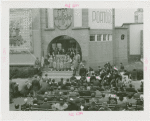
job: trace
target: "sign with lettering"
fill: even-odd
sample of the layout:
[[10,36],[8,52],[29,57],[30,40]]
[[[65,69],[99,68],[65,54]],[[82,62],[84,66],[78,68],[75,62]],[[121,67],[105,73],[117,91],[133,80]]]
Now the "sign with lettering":
[[112,28],[113,24],[112,26],[113,22],[113,18],[112,9],[89,9],[89,27],[92,29],[112,29],[113,27]]
[[63,8],[61,9],[54,9],[54,22],[56,27],[63,30],[64,29],[66,29],[71,25],[72,21],[72,13],[71,9]]

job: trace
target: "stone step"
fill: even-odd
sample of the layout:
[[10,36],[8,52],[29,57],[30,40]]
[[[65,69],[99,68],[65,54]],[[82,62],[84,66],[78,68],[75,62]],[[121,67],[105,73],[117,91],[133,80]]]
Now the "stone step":
[[48,77],[53,78],[70,78],[72,76],[73,72],[71,71],[43,71],[42,76],[44,77],[46,73],[48,76]]

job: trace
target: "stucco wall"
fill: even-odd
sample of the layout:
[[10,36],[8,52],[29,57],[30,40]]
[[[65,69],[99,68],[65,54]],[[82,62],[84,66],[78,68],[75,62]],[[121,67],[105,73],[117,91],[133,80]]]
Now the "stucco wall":
[[[55,38],[59,36],[66,35],[67,35],[75,39],[79,44],[81,48],[82,54],[82,60],[86,60],[88,63],[88,57],[89,53],[88,49],[89,45],[89,29],[85,27],[87,26],[85,24],[83,29],[82,27],[80,28],[74,28],[73,20],[72,18],[72,23],[70,27],[65,30],[62,30],[58,29],[55,25],[54,28],[46,28],[46,16],[45,12],[46,13],[45,9],[41,9],[42,16],[41,21],[41,25],[42,31],[41,29],[42,37],[42,47],[44,51],[44,56],[48,55],[47,54],[47,51],[49,43]],[[86,13],[85,11],[83,14]]]
[[110,41],[102,42],[98,42],[98,41],[96,42],[89,42],[89,60],[90,60],[89,64],[92,68],[97,69],[98,69],[98,66],[105,66],[103,65],[107,62],[110,62],[112,65],[113,61],[113,55],[112,46],[112,42]]
[[[114,35],[115,37],[114,42],[115,40],[115,46],[113,47],[115,47],[114,51],[115,55],[114,59],[115,57],[114,62],[115,60],[115,65],[118,65],[119,63],[123,63],[124,65],[128,63],[128,59],[127,46],[127,38],[128,40],[127,33],[127,29],[123,28],[119,28],[115,29]],[[121,40],[121,35],[125,34],[123,35],[125,35],[124,40]]]

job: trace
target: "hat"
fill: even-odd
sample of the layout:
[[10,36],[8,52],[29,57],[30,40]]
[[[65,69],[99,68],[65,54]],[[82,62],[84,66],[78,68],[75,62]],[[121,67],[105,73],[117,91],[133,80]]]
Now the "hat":
[[92,92],[91,97],[95,97],[95,94],[93,93]]
[[27,102],[29,100],[26,98],[25,97],[24,102]]
[[92,100],[91,105],[95,105],[97,103],[93,101]]
[[71,87],[70,90],[73,91],[74,89],[74,87]]

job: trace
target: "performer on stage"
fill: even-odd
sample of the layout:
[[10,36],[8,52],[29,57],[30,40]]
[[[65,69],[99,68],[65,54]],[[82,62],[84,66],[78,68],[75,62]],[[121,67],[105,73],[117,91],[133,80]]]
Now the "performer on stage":
[[58,72],[60,68],[60,66],[59,57],[58,59],[57,57],[57,61],[56,68]]
[[63,71],[63,59],[61,57],[60,62],[60,70]]
[[37,74],[38,73],[40,69],[40,64],[41,66],[38,56],[35,61],[35,65],[34,66],[35,70],[35,74]]
[[54,57],[53,62],[53,70],[56,70],[56,59]]
[[53,66],[53,60],[52,55],[50,55],[49,62],[49,68],[52,68]]
[[67,70],[67,61],[66,63],[67,59],[67,54],[64,58],[64,71]]

